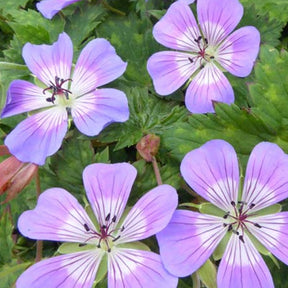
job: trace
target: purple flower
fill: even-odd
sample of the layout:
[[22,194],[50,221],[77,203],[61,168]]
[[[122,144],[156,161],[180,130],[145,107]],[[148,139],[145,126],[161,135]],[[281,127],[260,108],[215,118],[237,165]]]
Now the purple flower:
[[181,277],[189,275],[198,269],[211,255],[224,236],[227,242],[223,241],[221,245],[227,245],[219,267],[217,279],[218,287],[225,288],[242,288],[246,287],[261,288],[267,288],[274,287],[271,275],[260,254],[255,247],[255,243],[259,242],[269,251],[282,261],[288,265],[288,212],[281,212],[273,214],[267,207],[288,197],[288,156],[275,144],[264,142],[257,145],[251,153],[247,166],[243,190],[239,192],[239,171],[236,154],[232,146],[223,140],[211,140],[201,147],[190,152],[185,156],[181,164],[181,172],[188,185],[204,198],[219,208],[219,216],[201,214],[193,211],[177,210],[166,228],[157,235],[160,248],[160,252],[164,265],[170,273]]
[[37,8],[45,18],[52,19],[54,15],[67,6],[75,2],[81,1],[79,0],[43,0],[36,4]]
[[195,0],[178,0],[176,1],[181,2],[189,5],[195,2]]
[[201,113],[214,112],[213,101],[218,101],[230,104],[234,102],[234,95],[233,90],[229,82],[222,72],[223,68],[235,76],[246,77],[251,71],[259,50],[260,36],[258,30],[253,27],[243,27],[230,34],[238,24],[243,14],[243,8],[238,0],[197,0],[198,25],[189,6],[178,1],[172,4],[163,17],[154,27],[153,32],[154,38],[161,44],[169,48],[180,51],[164,51],[156,53],[149,58],[147,66],[148,71],[152,78],[156,92],[162,95],[170,94],[179,88],[188,80],[189,85],[186,92],[185,103],[187,109],[193,113]]
[[[40,165],[44,164],[47,157],[55,153],[60,147],[68,127],[68,115],[71,115],[77,128],[85,135],[92,136],[99,134],[106,126],[113,122],[125,122],[129,117],[129,110],[126,96],[122,91],[108,88],[98,89],[98,87],[110,82],[123,74],[127,65],[116,53],[114,49],[108,41],[100,38],[90,41],[82,51],[73,70],[72,68],[73,46],[68,34],[62,33],[53,45],[34,45],[27,43],[23,49],[23,57],[29,69],[46,85],[45,90],[29,82],[21,80],[14,80],[10,85],[7,95],[7,100],[1,116],[6,117],[30,111],[37,111],[22,122],[6,137],[5,142],[11,153],[23,162],[30,162]],[[71,68],[73,72],[71,77]]]
[[170,274],[163,268],[159,255],[147,250],[139,250],[139,242],[131,243],[151,236],[163,229],[168,223],[177,206],[178,201],[176,189],[168,185],[163,185],[156,187],[139,199],[129,212],[122,217],[137,171],[132,165],[125,163],[117,164],[93,164],[86,167],[83,173],[83,180],[89,202],[96,218],[90,218],[84,209],[74,197],[64,189],[58,188],[49,189],[42,193],[34,210],[24,212],[19,218],[18,227],[22,234],[33,239],[51,240],[80,243],[76,245],[78,252],[58,256],[44,260],[32,266],[21,275],[16,284],[16,288],[36,288],[48,287],[80,287],[85,288],[92,287],[100,263],[106,266],[108,270],[108,288],[135,287],[176,287],[178,279]]

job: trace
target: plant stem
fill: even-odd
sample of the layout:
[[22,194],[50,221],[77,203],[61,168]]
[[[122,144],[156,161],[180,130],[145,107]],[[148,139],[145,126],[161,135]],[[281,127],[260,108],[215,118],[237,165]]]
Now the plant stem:
[[156,158],[154,157],[156,156],[152,156],[152,163],[156,179],[158,185],[162,185],[163,184],[160,173]]
[[117,9],[111,6],[104,0],[101,1],[101,2],[106,9],[111,11],[112,12],[113,12],[122,16],[125,16],[126,14],[124,12]]
[[[37,240],[36,245],[36,253],[35,262],[39,262],[42,258],[43,242],[42,240]],[[37,170],[35,177],[36,191],[36,193],[37,201],[41,193],[40,179],[39,174],[39,170]]]

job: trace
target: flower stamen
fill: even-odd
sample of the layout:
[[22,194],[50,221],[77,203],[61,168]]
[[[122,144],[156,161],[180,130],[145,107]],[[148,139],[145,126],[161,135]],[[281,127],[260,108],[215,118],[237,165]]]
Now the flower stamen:
[[[229,223],[223,223],[223,226],[226,227],[228,226],[227,231],[230,232],[230,231],[234,233],[239,236],[239,240],[244,243],[245,243],[244,238],[245,229],[248,232],[249,230],[247,226],[247,223],[252,224],[256,227],[258,228],[262,228],[262,226],[252,221],[248,220],[248,218],[255,215],[254,213],[249,213],[249,209],[250,211],[254,206],[255,208],[255,204],[253,203],[248,206],[247,205],[247,203],[242,201],[238,201],[237,204],[233,201],[231,201],[231,206],[232,204],[233,210],[228,212],[223,216],[224,220],[229,218],[234,220],[233,221]],[[241,233],[237,230],[241,229]],[[247,206],[246,209],[243,208]]]
[[[100,248],[102,247],[101,244],[104,241],[106,248],[105,250],[108,252],[111,252],[111,242],[114,242],[118,240],[121,236],[121,235],[114,236],[113,233],[117,231],[123,232],[124,230],[124,226],[118,229],[111,229],[112,224],[116,222],[117,217],[118,216],[114,215],[111,220],[111,215],[109,212],[105,218],[105,224],[101,225],[100,227],[100,231],[98,232],[92,229],[85,223],[83,224],[86,234],[92,235],[84,242],[87,242],[92,239],[94,238],[98,239],[97,247]],[[84,246],[87,243],[83,243],[84,244],[80,246]]]
[[54,104],[55,99],[56,101],[56,95],[64,95],[67,101],[68,99],[69,101],[69,94],[73,93],[69,90],[64,88],[62,88],[62,85],[68,81],[73,81],[70,78],[65,80],[63,79],[58,78],[60,77],[55,76],[55,83],[54,83],[51,81],[50,80],[51,85],[43,90],[43,93],[44,95],[47,90],[52,90],[52,96],[47,98],[46,99],[47,102],[51,102]]

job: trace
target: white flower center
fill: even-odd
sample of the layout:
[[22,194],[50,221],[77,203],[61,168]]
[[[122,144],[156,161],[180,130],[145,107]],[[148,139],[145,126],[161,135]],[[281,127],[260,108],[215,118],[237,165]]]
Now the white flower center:
[[[57,105],[65,107],[71,107],[73,97],[71,97],[72,93],[71,91],[66,88],[67,84],[68,81],[72,81],[72,79],[61,79],[57,76],[55,76],[55,82],[50,81],[51,85],[42,91],[44,95],[47,90],[51,90],[53,96],[46,98],[47,103],[48,102],[52,102],[54,105],[55,101]],[[65,88],[63,86],[64,84]]]
[[251,221],[250,217],[255,216],[255,213],[254,213],[250,211],[255,205],[256,204],[248,204],[242,201],[238,201],[238,206],[233,200],[231,203],[232,207],[231,211],[227,212],[223,217],[225,219],[224,223],[224,227],[228,227],[227,231],[231,231],[237,235],[239,236],[239,240],[245,243],[244,236],[244,232],[247,231],[249,232],[248,225],[253,225],[258,228],[262,228],[260,227],[262,226],[255,222]]

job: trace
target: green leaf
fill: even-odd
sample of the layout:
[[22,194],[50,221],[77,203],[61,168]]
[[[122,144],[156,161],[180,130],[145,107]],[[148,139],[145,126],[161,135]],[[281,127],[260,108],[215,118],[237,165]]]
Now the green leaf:
[[109,149],[108,145],[105,149],[100,152],[96,153],[95,156],[95,162],[100,163],[110,163],[109,154]]
[[194,114],[190,116],[187,124],[180,121],[175,123],[173,128],[163,132],[163,141],[166,147],[171,153],[175,157],[180,161],[182,160],[186,153],[202,145],[208,141],[214,139],[222,139],[227,141],[235,148],[238,155],[243,161],[243,163],[246,163],[249,155],[254,146],[265,139],[267,141],[273,141],[274,136],[271,128],[264,123],[264,121],[248,110],[243,110],[233,104],[230,106],[223,103],[219,103],[215,105],[216,114],[209,114],[205,115],[201,114]]
[[147,245],[142,242],[138,241],[134,242],[126,243],[123,243],[116,246],[118,247],[137,250],[151,251],[151,250]]
[[240,22],[239,26],[254,26],[259,30],[261,38],[261,43],[269,44],[275,47],[280,44],[280,38],[283,27],[285,24],[281,22],[279,18],[274,18],[270,16],[268,11],[266,10],[259,14],[257,9],[255,7],[255,1],[245,3],[243,19]]
[[212,263],[210,259],[208,259],[198,270],[196,273],[198,273],[199,277],[204,284],[207,288],[217,288],[217,280],[216,282],[217,273],[215,265]]
[[25,7],[25,6],[29,0],[11,0],[7,1],[0,1],[0,14],[7,16],[8,14],[13,15],[14,15],[15,11],[21,8]]
[[[288,8],[287,1],[285,0],[254,0],[253,3],[255,6],[257,10],[257,14],[254,14],[254,16],[264,14],[264,15],[268,12],[271,19],[279,20],[280,21],[284,24],[288,22]],[[248,11],[249,4],[250,6],[252,1],[248,0],[241,0],[241,1]]]
[[53,174],[46,174],[46,185],[52,187],[58,186],[66,189],[77,194],[82,193],[83,189],[82,178],[82,173],[85,167],[90,164],[95,162],[95,158],[94,151],[91,144],[90,140],[82,140],[74,138],[68,139],[63,141],[62,149],[55,154],[51,159],[50,169],[53,171]]
[[107,128],[101,133],[99,138],[101,142],[109,142],[118,141],[115,150],[118,150],[128,146],[128,147],[137,143],[144,135],[150,134],[161,135],[166,130],[174,126],[175,122],[180,119],[180,120],[185,118],[187,114],[184,108],[175,105],[175,102],[165,100],[148,93],[148,89],[136,87],[132,88],[126,87],[125,91],[128,99],[130,114],[129,120],[122,124],[114,124]]
[[27,66],[25,65],[18,64],[7,62],[0,62],[0,68],[2,71],[5,70],[11,70],[16,71],[18,70],[28,72],[29,70]]
[[266,249],[262,243],[252,234],[249,233],[249,237],[256,248],[261,254],[266,256],[270,258],[275,265],[279,268],[279,263],[278,261],[268,249]]
[[102,6],[98,5],[93,5],[85,1],[79,5],[75,11],[67,20],[68,20],[65,25],[65,29],[66,33],[70,36],[73,42],[74,46],[78,47],[86,40],[91,36],[94,36],[95,30],[97,26],[101,23],[104,18],[106,14],[106,10]]
[[257,216],[261,216],[273,214],[280,212],[282,207],[280,204],[276,204],[272,205],[268,207],[262,209],[258,211],[257,212]]
[[0,279],[1,287],[10,288],[8,287],[13,287],[13,285],[18,277],[20,276],[20,274],[24,272],[26,268],[32,264],[31,262],[25,262],[20,264],[15,261],[14,262],[8,265],[1,267],[0,274]]
[[232,231],[231,233],[226,233],[225,235],[217,246],[213,253],[213,258],[215,261],[219,261],[222,257],[225,251],[229,240],[230,240],[231,235]]
[[78,252],[82,252],[84,251],[96,249],[96,245],[89,244],[83,245],[80,243],[68,243],[68,242],[60,245],[57,251],[58,253],[62,254],[66,254]]
[[203,214],[207,214],[220,217],[222,218],[226,213],[222,210],[216,206],[208,202],[204,202],[199,205],[199,211]]
[[11,219],[9,213],[7,209],[6,208],[0,217],[0,241],[1,245],[0,254],[0,266],[10,262],[12,261],[12,249],[14,245],[12,238],[13,224],[11,223]]
[[[93,282],[96,284],[103,280],[107,273],[108,267],[108,258],[106,254],[105,254],[103,258],[102,259],[97,272],[95,281]],[[107,287],[107,286],[108,285],[104,286]]]
[[286,112],[288,108],[288,104],[287,100],[288,96],[288,76],[287,72],[288,58],[288,52],[283,50],[279,53],[275,48],[267,46],[263,46],[260,55],[260,62],[256,65],[255,70],[256,82],[250,85],[250,89],[251,97],[254,103],[253,112],[260,117],[273,128],[274,136],[274,141],[282,147],[286,151],[288,151],[288,117]]
[[14,19],[8,22],[9,26],[13,29],[15,33],[17,38],[23,45],[27,42],[35,44],[49,44],[57,40],[60,33],[63,32],[65,22],[60,18],[56,18],[56,20],[51,21],[45,18],[39,13],[33,10],[29,9],[27,11],[25,10],[16,11],[13,13]]
[[131,14],[127,17],[111,17],[106,21],[100,25],[97,31],[98,36],[110,40],[111,44],[116,48],[117,54],[119,54],[121,58],[129,63],[124,76],[131,81],[136,81],[144,86],[150,85],[151,81],[146,68],[146,61],[150,55],[159,50],[159,46],[153,38],[152,33],[152,24],[148,21],[140,21],[135,14]]

